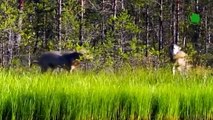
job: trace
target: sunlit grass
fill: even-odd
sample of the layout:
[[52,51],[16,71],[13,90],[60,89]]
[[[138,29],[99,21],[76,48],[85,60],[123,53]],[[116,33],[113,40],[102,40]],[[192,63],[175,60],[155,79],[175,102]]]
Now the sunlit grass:
[[77,71],[74,73],[59,72],[40,74],[40,72],[36,70],[26,70],[22,71],[18,70],[2,70],[0,73],[0,119],[18,119],[22,120],[37,119],[77,119],[81,120],[96,119],[150,119],[154,118],[159,119],[208,119],[213,118],[213,79],[211,73],[202,74],[192,73],[186,76],[172,75],[170,70],[165,69],[153,70],[140,69],[134,70],[125,69],[120,72],[107,72],[101,71],[97,73],[93,72],[85,72]]

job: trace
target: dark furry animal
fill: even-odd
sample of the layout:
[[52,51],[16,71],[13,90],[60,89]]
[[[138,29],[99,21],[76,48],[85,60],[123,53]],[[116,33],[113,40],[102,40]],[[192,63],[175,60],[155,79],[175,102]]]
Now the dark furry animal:
[[65,53],[63,53],[63,54],[57,51],[53,52],[47,52],[41,55],[40,58],[35,62],[40,66],[41,70],[42,73],[47,71],[50,67],[53,71],[56,68],[63,68],[70,72],[72,72],[80,63],[81,57],[83,57],[83,54],[79,52]]

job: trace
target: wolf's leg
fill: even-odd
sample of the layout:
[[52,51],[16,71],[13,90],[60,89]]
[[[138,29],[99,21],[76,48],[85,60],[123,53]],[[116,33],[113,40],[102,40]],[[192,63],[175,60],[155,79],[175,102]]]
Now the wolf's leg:
[[177,69],[181,75],[185,75],[185,67],[184,66],[180,66],[178,67],[177,68]]
[[76,70],[76,66],[72,65],[71,68],[70,72],[71,74],[74,70],[75,68]]
[[41,66],[41,72],[43,73],[47,71],[48,67],[46,66]]
[[187,65],[184,67],[184,75],[187,75],[189,72],[191,66],[189,64],[185,64]]
[[80,61],[76,60],[74,60],[74,62],[73,60],[71,64],[71,68],[70,72],[72,72],[80,65]]
[[67,70],[67,72],[70,72],[71,70],[71,64],[69,63],[65,63],[67,64],[64,64],[63,68]]
[[172,70],[174,76],[176,71],[176,66],[174,64],[173,66],[173,69]]

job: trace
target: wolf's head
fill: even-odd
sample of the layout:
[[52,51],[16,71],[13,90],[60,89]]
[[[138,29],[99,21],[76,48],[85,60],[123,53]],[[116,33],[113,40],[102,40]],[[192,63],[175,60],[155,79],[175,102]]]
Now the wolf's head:
[[174,43],[173,48],[172,54],[175,55],[181,50],[181,47],[175,44]]
[[179,51],[180,53],[181,47],[176,44],[171,44],[169,47],[169,55],[171,59],[172,62],[174,60],[173,56],[174,57]]

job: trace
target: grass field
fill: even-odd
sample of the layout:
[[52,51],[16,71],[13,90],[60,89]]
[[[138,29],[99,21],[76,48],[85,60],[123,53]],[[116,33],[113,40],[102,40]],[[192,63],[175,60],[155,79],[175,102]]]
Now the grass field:
[[196,71],[187,76],[173,76],[169,70],[161,69],[159,71],[140,69],[132,71],[133,70],[124,70],[116,73],[99,71],[99,73],[77,71],[74,73],[70,74],[62,72],[58,73],[51,73],[41,74],[37,71],[33,72],[27,71],[5,70],[1,70],[0,75],[0,119],[4,120],[8,119],[17,120],[60,120],[58,119],[69,120],[120,120],[163,119],[213,119],[213,75],[206,72]]

